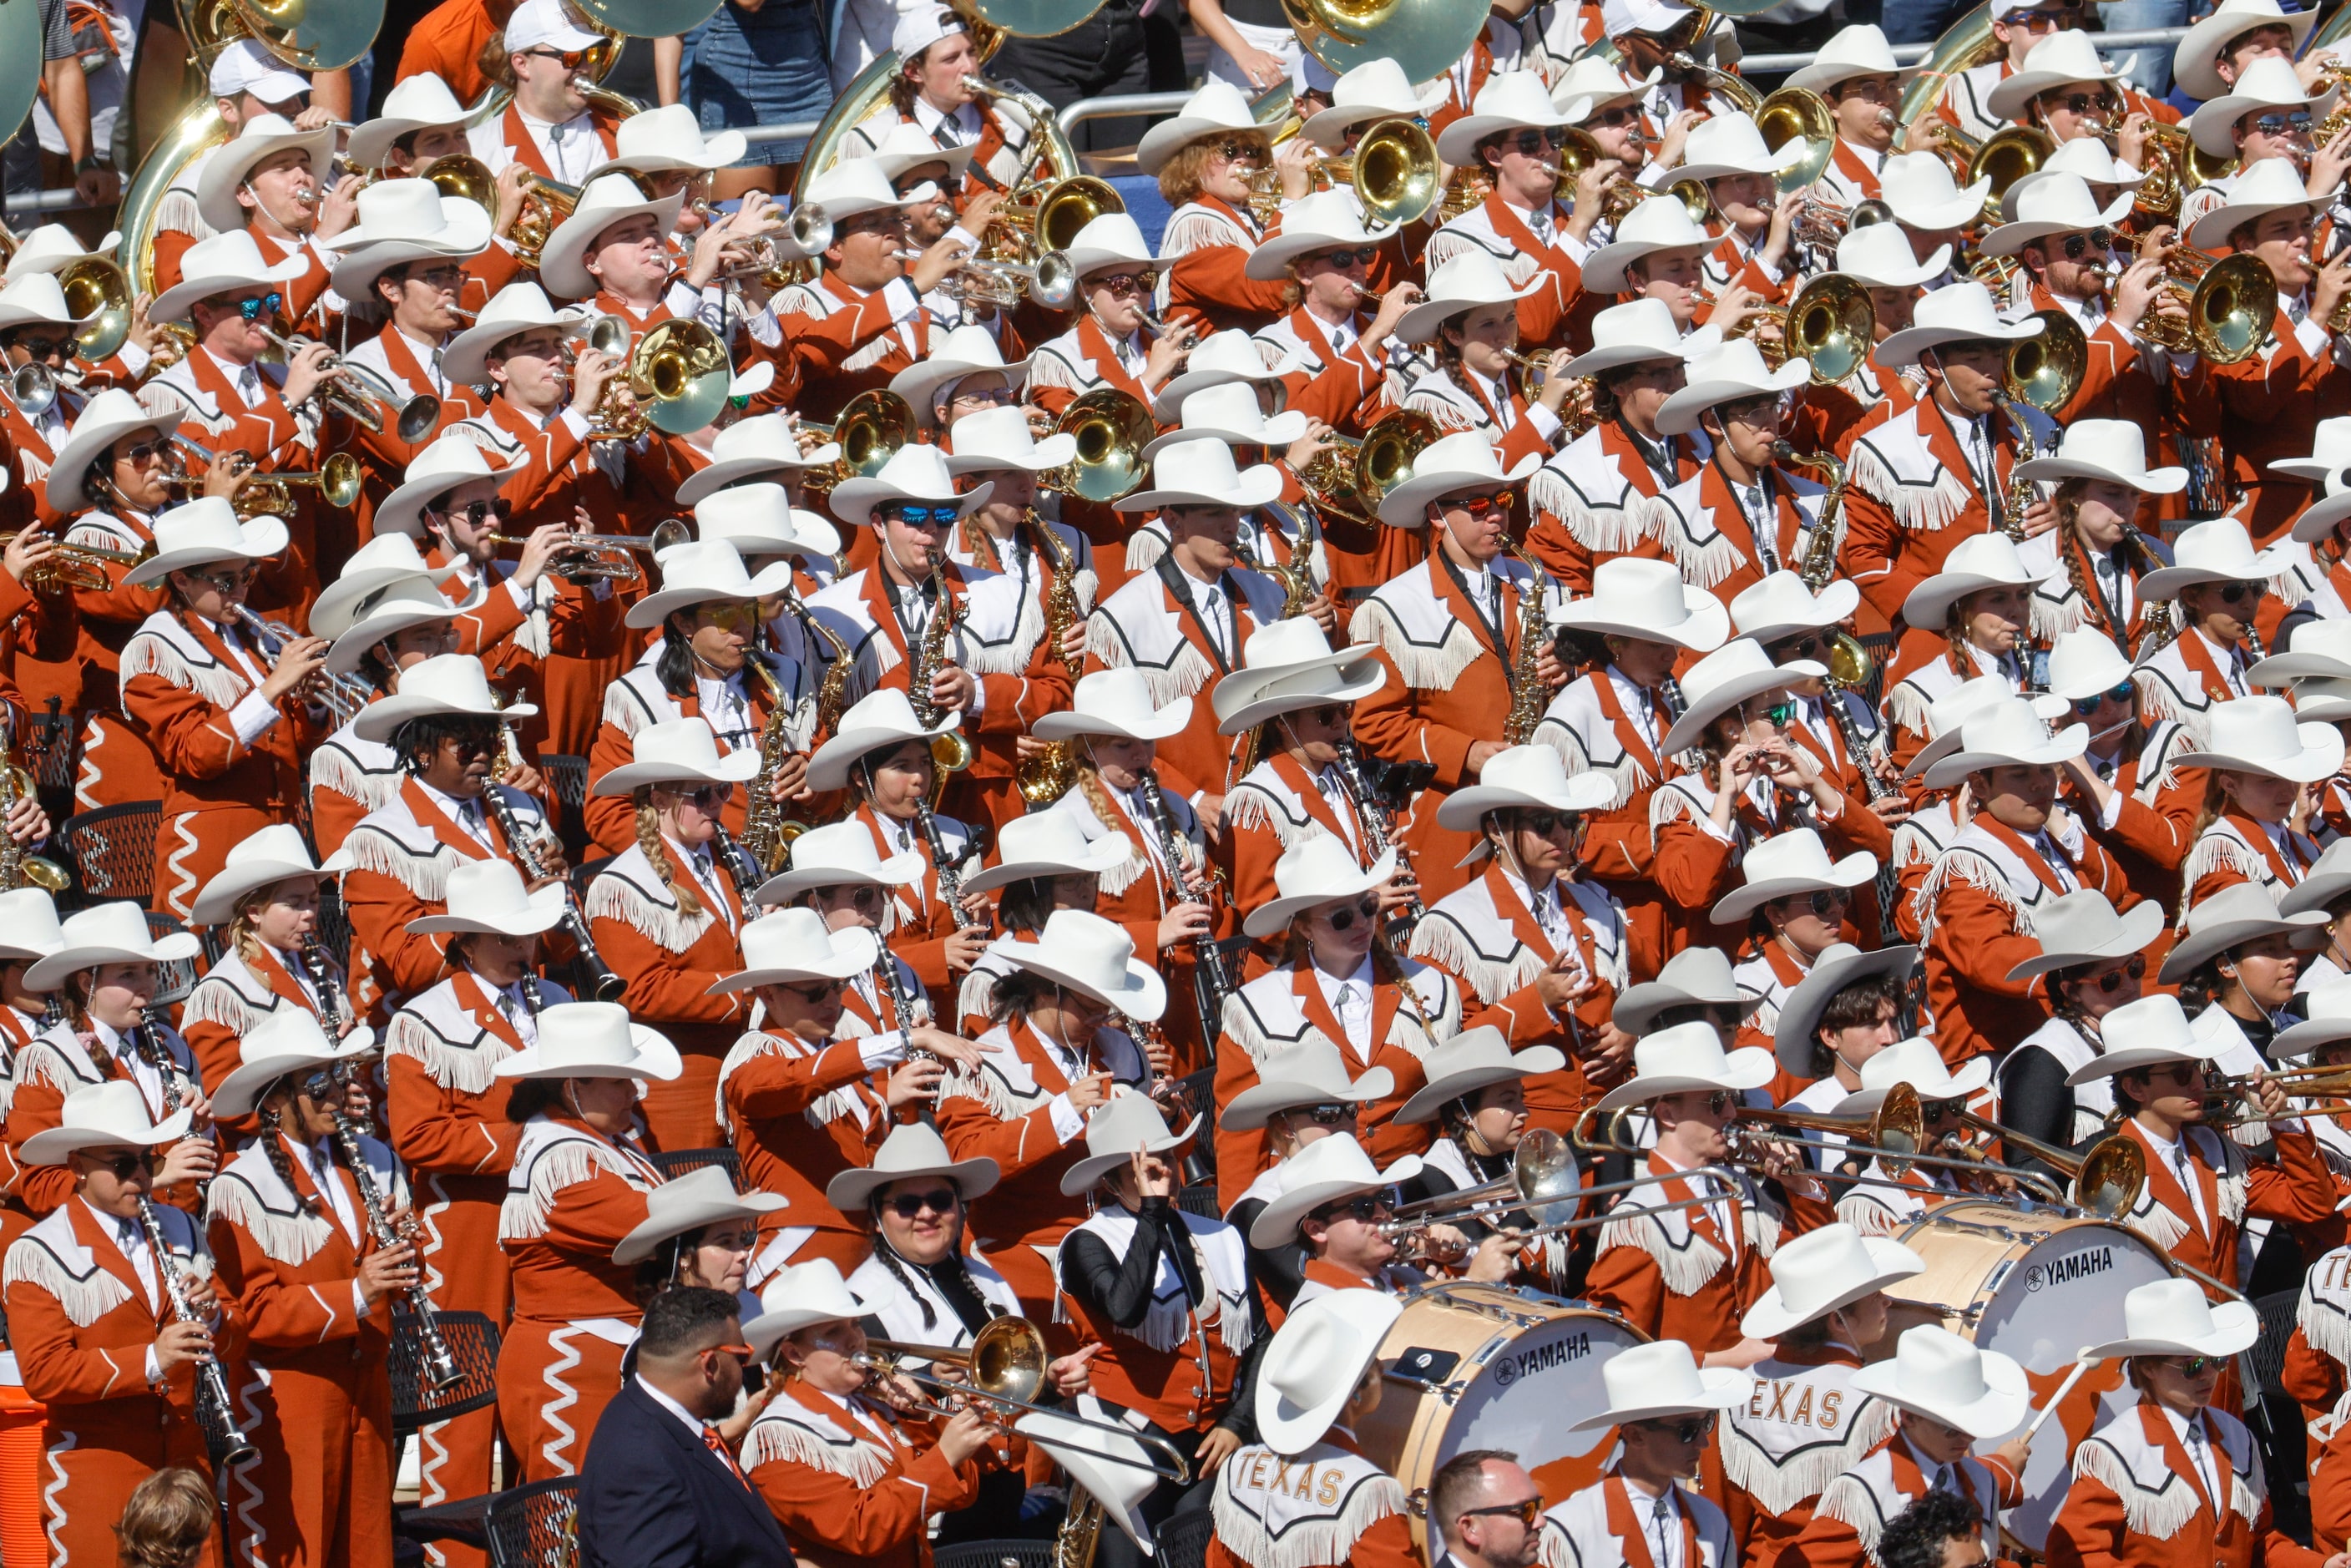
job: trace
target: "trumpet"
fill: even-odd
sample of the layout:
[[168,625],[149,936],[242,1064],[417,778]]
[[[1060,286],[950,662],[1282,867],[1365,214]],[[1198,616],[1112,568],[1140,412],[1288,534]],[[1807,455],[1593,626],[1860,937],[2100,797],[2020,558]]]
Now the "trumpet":
[[[566,578],[582,581],[598,579],[620,580],[636,579],[641,570],[630,557],[630,551],[654,555],[691,539],[691,529],[679,518],[669,518],[655,526],[650,536],[580,533],[569,535],[562,547],[567,556],[577,552],[582,559],[566,561],[558,570]],[[490,543],[519,547],[528,545],[530,537],[492,533],[485,537]]]
[[969,303],[990,305],[1007,309],[1018,305],[1024,291],[1042,308],[1057,310],[1066,308],[1076,296],[1077,277],[1065,252],[1054,251],[1046,253],[1034,267],[1014,262],[982,259],[969,259],[938,286],[941,292]]
[[[337,674],[321,669],[308,685],[313,697],[335,715],[339,724],[348,724],[375,698],[372,688],[353,675]],[[238,623],[256,640],[262,656],[273,671],[286,647],[302,635],[282,622],[264,619],[241,603],[232,608]]]
[[[135,567],[152,557],[152,545],[137,551],[58,540],[52,545],[50,563],[36,569],[26,580],[26,587],[40,588],[57,584],[100,592],[110,585],[106,569],[110,566]],[[0,534],[0,548],[21,538],[21,530]]]
[[807,276],[800,265],[831,247],[835,227],[820,204],[811,204],[795,207],[786,220],[784,238],[764,234],[751,237],[752,260],[731,267],[717,275],[720,279],[731,281],[758,277],[768,292],[778,292]]
[[[413,444],[422,443],[439,423],[442,405],[439,397],[426,392],[404,398],[380,377],[330,350],[320,367],[333,375],[314,394],[371,431],[379,433],[391,426],[402,440]],[[321,344],[307,337],[284,335],[256,322],[256,329],[290,362],[299,353]]]

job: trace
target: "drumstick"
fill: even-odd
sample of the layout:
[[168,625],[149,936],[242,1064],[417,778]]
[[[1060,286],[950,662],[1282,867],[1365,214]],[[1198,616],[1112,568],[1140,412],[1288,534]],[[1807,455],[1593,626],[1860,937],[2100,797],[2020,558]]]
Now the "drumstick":
[[2022,1436],[2028,1445],[2039,1429],[2056,1410],[2065,1397],[2095,1362],[2093,1358],[2081,1354],[2045,1406],[2036,1416]]

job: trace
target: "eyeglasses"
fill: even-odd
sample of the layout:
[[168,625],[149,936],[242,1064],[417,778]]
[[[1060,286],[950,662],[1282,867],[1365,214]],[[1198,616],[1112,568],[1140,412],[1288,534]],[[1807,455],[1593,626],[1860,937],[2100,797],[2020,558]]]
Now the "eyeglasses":
[[1359,916],[1367,923],[1377,916],[1379,906],[1377,898],[1367,898],[1353,907],[1343,907],[1328,913],[1324,917],[1333,932],[1343,933],[1351,929]]
[[322,1099],[342,1087],[344,1081],[341,1071],[336,1069],[319,1069],[308,1073],[297,1081],[297,1089],[300,1094],[315,1101]]
[[21,348],[33,359],[40,360],[71,351],[75,340],[70,334],[39,337],[20,334],[13,340],[15,346]]
[[696,606],[696,617],[716,629],[748,632],[758,622],[758,605],[754,600],[742,601]]
[[2252,120],[2252,129],[2265,136],[2277,137],[2288,134],[2308,135],[2312,125],[2312,115],[2306,110],[2262,114]]
[[1087,287],[1116,295],[1134,294],[1147,295],[1155,290],[1160,277],[1156,269],[1111,274],[1092,280]]
[[2069,7],[2061,11],[2034,10],[2013,14],[2007,20],[2011,26],[2022,26],[2032,31],[2070,28],[2080,26],[2082,20],[2078,7]]
[[958,389],[951,400],[954,404],[975,403],[989,406],[1006,406],[1017,401],[1018,395],[1015,390],[1008,386],[987,391],[972,391]]
[[1544,152],[1559,150],[1566,145],[1565,126],[1541,130],[1522,130],[1510,140],[1510,146],[1522,156],[1533,157],[1541,155]]
[[1963,1108],[1964,1101],[1958,1099],[1940,1098],[1921,1100],[1921,1119],[1929,1123],[1943,1123],[1956,1120]]
[[2064,241],[2063,251],[2066,259],[2077,261],[2093,250],[2102,254],[2111,253],[2114,237],[2112,231],[2103,226],[2081,234],[2068,235]]
[[1544,1505],[1541,1496],[1531,1496],[1512,1503],[1493,1505],[1463,1511],[1458,1517],[1463,1518],[1504,1515],[1516,1517],[1525,1528],[1531,1531],[1537,1527],[1543,1516]]
[[546,58],[559,61],[567,71],[576,71],[596,56],[598,49],[561,51],[542,47],[536,47],[521,52],[528,57]]
[[1815,631],[1803,632],[1770,645],[1766,652],[1773,664],[1782,664],[1827,653],[1833,646],[1833,640],[1823,633]]
[[1301,717],[1315,725],[1328,728],[1343,728],[1348,724],[1350,714],[1347,705],[1331,704],[1301,711]]
[[153,1155],[145,1150],[120,1154],[100,1160],[97,1167],[108,1171],[119,1181],[127,1181],[137,1172],[152,1169]]
[[1523,830],[1545,838],[1561,828],[1581,832],[1584,821],[1582,814],[1547,810],[1521,810],[1518,816],[1518,825]]
[[1849,890],[1839,888],[1815,890],[1808,894],[1792,895],[1786,901],[1775,901],[1799,904],[1815,916],[1825,917],[1844,908],[1850,904],[1853,895]]
[[910,527],[945,527],[954,524],[961,514],[961,505],[954,502],[934,505],[900,502],[889,504],[884,509],[885,515]]
[[1347,1218],[1368,1222],[1393,1216],[1394,1201],[1387,1194],[1365,1194],[1327,1206],[1316,1212],[1328,1223]]
[[462,521],[469,528],[480,528],[494,518],[501,524],[512,516],[512,502],[504,497],[486,500],[478,500],[458,507],[450,507],[444,505],[428,506],[425,509],[430,514],[452,521]]
[[282,294],[275,291],[259,297],[241,298],[235,302],[235,307],[242,319],[250,324],[265,314],[275,315],[284,301]]
[[187,575],[197,581],[209,585],[218,591],[225,592],[247,586],[257,577],[257,568],[249,565],[215,571],[190,570]]
[[1441,504],[1446,510],[1459,509],[1478,517],[1508,509],[1510,498],[1508,491],[1450,497]]
[[2266,583],[2243,581],[2217,585],[2215,594],[2223,603],[2233,606],[2251,601],[2256,602],[2269,592]]
[[1211,149],[1212,155],[1226,162],[1254,162],[1261,161],[1265,155],[1264,149],[1257,142],[1233,139],[1219,142]]
[[843,990],[847,985],[846,980],[817,980],[817,981],[783,985],[779,988],[810,1005],[820,1004]]
[[1780,400],[1776,392],[1740,399],[1718,405],[1719,415],[1725,423],[1735,422],[1751,425],[1761,424],[1768,416],[1776,414],[1780,405]]
[[2140,1077],[2149,1087],[2160,1082],[2175,1086],[2194,1088],[2202,1086],[2204,1069],[2199,1063],[2173,1063],[2137,1070],[2136,1073],[2124,1075]]
[[870,885],[859,885],[841,895],[851,907],[862,911],[878,908],[883,902],[883,894],[880,889]]
[[150,440],[134,444],[124,452],[119,460],[134,465],[141,465],[167,452],[169,443],[162,440]]
[[487,755],[498,748],[501,743],[497,727],[491,725],[469,727],[445,736],[445,743],[461,757]]
[[2126,982],[2136,982],[2144,978],[2147,966],[2145,955],[2134,956],[2121,969],[2107,972],[2098,977],[2095,984],[2102,995],[2112,995],[2117,993]]
[[2126,679],[2111,688],[2086,699],[2075,699],[2072,704],[2074,714],[2080,717],[2086,718],[2094,715],[2102,705],[2109,701],[2128,703],[2135,694],[2135,683]]
[[1320,252],[1309,259],[1322,261],[1335,268],[1349,268],[1360,263],[1368,266],[1377,255],[1376,247],[1368,246],[1360,248],[1348,248]]
[[942,1216],[956,1213],[958,1202],[957,1193],[952,1187],[916,1194],[899,1194],[889,1199],[889,1207],[901,1219],[913,1220],[926,1208]]
[[1357,1107],[1350,1103],[1325,1103],[1311,1106],[1294,1107],[1288,1113],[1292,1115],[1305,1117],[1318,1126],[1332,1127],[1355,1117],[1358,1113]]
[[2095,112],[2112,115],[2119,107],[2119,100],[2110,92],[2077,92],[2053,99],[2048,106],[2053,109],[2063,109],[2077,117]]

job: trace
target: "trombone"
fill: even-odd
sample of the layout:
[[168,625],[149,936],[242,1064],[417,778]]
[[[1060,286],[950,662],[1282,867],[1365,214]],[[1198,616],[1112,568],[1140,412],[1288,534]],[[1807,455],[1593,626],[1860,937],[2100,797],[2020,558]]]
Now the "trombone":
[[[389,423],[405,444],[422,444],[439,423],[442,405],[436,395],[424,392],[404,399],[387,382],[330,350],[321,367],[335,378],[321,383],[317,395],[372,432],[381,433]],[[302,351],[323,345],[307,337],[288,337],[257,322],[254,326],[288,363]]]
[[[1080,1416],[1066,1409],[1038,1404],[1050,1359],[1041,1332],[1029,1319],[1008,1315],[993,1319],[980,1328],[967,1347],[951,1348],[868,1338],[865,1350],[851,1359],[872,1379],[902,1377],[951,1396],[965,1396],[972,1402],[1049,1414],[1129,1437],[1160,1452],[1165,1458],[1147,1466],[1154,1473],[1179,1484],[1189,1480],[1189,1466],[1181,1454],[1165,1440],[1121,1424]],[[906,1366],[911,1359],[960,1368],[965,1376],[954,1379]],[[917,1406],[925,1414],[946,1416],[956,1412],[948,1406],[918,1399]]]
[[[1498,1204],[1538,1211],[1579,1199],[1588,1191],[1579,1186],[1579,1176],[1568,1141],[1548,1128],[1529,1128],[1514,1151],[1510,1174],[1478,1185],[1397,1206],[1383,1230],[1397,1235],[1473,1216],[1477,1211]],[[1628,1187],[1641,1183],[1612,1184],[1612,1187]]]

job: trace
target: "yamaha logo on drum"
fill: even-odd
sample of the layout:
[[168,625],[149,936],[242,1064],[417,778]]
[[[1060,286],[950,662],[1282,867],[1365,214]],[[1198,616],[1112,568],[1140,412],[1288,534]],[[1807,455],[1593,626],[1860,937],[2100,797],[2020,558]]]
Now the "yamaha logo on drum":
[[1588,1357],[1591,1353],[1590,1333],[1585,1332],[1566,1336],[1501,1359],[1494,1364],[1491,1375],[1498,1385],[1509,1386],[1523,1375],[1552,1370]]
[[2046,1286],[2053,1287],[2071,1283],[2088,1277],[2110,1272],[2114,1267],[2113,1250],[2109,1245],[2090,1249],[2033,1266],[2028,1271],[2024,1284],[2028,1292],[2038,1291]]

